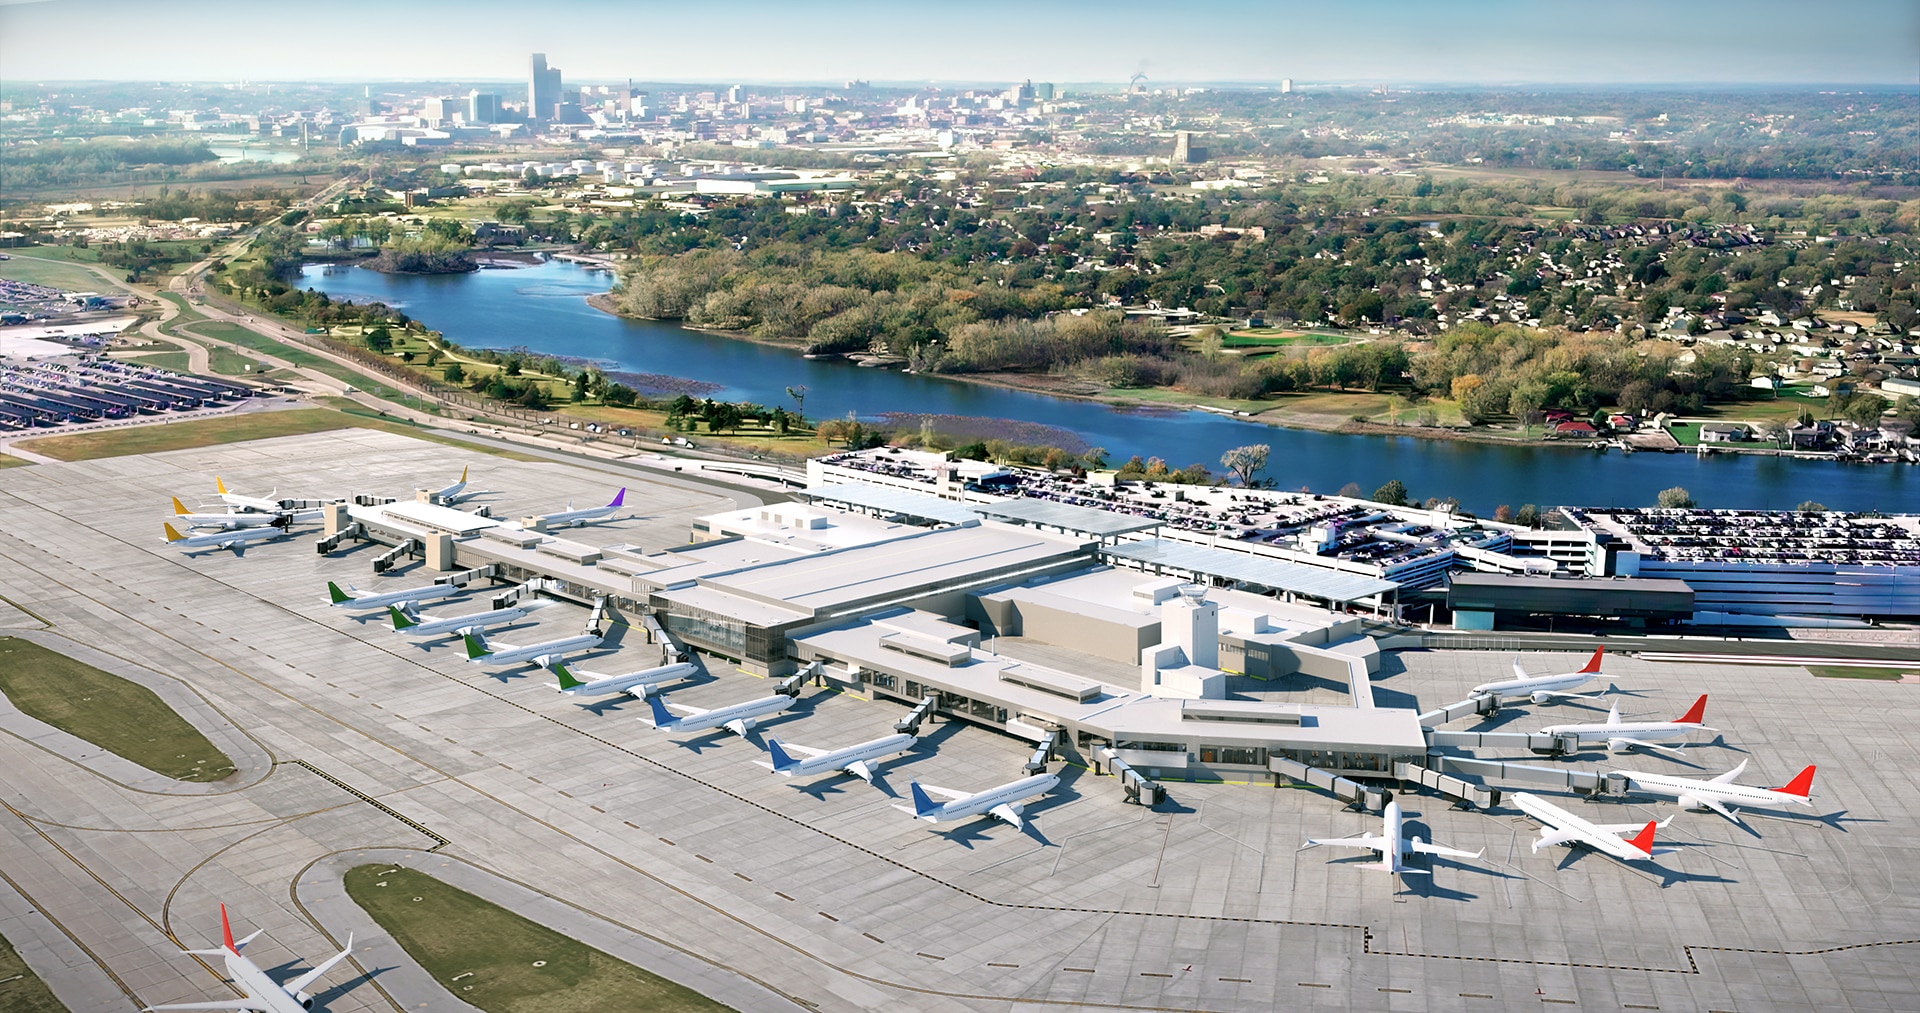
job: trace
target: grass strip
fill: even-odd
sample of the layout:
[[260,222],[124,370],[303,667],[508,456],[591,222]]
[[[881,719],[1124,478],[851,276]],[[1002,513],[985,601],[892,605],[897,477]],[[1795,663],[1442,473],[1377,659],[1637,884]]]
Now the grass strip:
[[47,985],[29,967],[5,938],[0,936],[0,1009],[12,1013],[69,1013],[68,1008],[55,997]]
[[596,1011],[701,1013],[731,1009],[691,990],[622,961],[423,873],[384,865],[362,865],[346,872],[345,891],[425,970],[457,998],[488,1013],[592,1013]]
[[0,638],[0,690],[24,713],[166,777],[189,782],[216,781],[234,772],[232,761],[151,690],[30,641],[14,638]]
[[1876,668],[1841,666],[1807,665],[1807,670],[1817,678],[1897,681],[1908,672],[1920,672],[1920,664],[1908,669],[1896,668]]

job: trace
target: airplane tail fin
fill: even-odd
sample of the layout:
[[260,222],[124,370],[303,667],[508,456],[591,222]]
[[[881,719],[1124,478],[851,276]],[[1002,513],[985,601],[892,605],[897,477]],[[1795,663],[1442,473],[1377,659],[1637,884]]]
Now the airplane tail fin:
[[934,814],[939,808],[929,797],[916,780],[909,784],[916,818],[925,818]]
[[1600,645],[1595,651],[1585,666],[1580,670],[1580,674],[1598,674],[1601,670],[1601,665],[1605,647]]
[[571,673],[566,667],[564,661],[557,660],[549,667],[557,679],[559,688],[563,691],[574,689],[586,684]]
[[348,594],[341,589],[338,584],[332,581],[328,581],[327,585],[330,598],[333,604],[340,604],[354,600],[354,596]]
[[677,720],[665,707],[662,694],[650,694],[646,699],[650,708],[655,728],[667,728],[672,726]]
[[176,542],[188,536],[182,534],[172,525],[162,521],[160,526],[167,529],[167,541],[172,542]]
[[226,495],[229,491],[220,477],[216,475],[216,487],[218,494]]
[[1653,855],[1653,847],[1655,831],[1659,825],[1659,821],[1649,820],[1639,833],[1634,837],[1626,841],[1627,844],[1649,856]]
[[236,944],[231,930],[227,910],[223,902],[220,906],[223,941],[225,948],[236,955],[239,953],[239,948]]
[[484,634],[475,632],[469,632],[462,635],[469,660],[479,660],[493,653],[485,641]]
[[460,481],[463,484],[468,481],[469,466],[463,466],[463,469]]
[[184,505],[178,497],[172,497],[172,501],[174,512],[176,516],[183,516],[192,513]]
[[389,609],[393,631],[398,632],[419,624],[403,613],[399,607],[390,604]]
[[611,502],[607,505],[611,508],[617,508],[623,505],[626,488],[622,487]]
[[781,746],[776,738],[768,737],[768,748],[773,768],[777,772],[783,772],[794,767],[797,763]]
[[1804,798],[1809,797],[1817,766],[1809,765],[1787,784],[1774,790]]
[[1682,717],[1676,719],[1676,723],[1685,724],[1703,724],[1705,707],[1708,698],[1707,694],[1702,694]]

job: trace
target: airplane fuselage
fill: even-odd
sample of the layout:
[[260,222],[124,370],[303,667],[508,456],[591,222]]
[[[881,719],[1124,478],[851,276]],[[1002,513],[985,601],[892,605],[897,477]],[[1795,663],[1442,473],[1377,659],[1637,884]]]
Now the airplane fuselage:
[[571,651],[584,650],[598,646],[603,639],[600,635],[586,634],[577,636],[562,638],[537,644],[496,651],[467,660],[486,664],[507,665],[529,662],[542,657],[560,655]]
[[1562,675],[1521,678],[1484,684],[1475,687],[1469,692],[1474,696],[1522,697],[1541,692],[1563,692],[1577,688],[1591,681],[1595,676],[1587,673],[1571,673]]
[[412,636],[442,636],[455,634],[468,629],[483,629],[487,627],[508,624],[525,618],[530,614],[527,609],[508,608],[482,612],[467,616],[439,617],[424,617],[414,625],[394,631]]
[[1670,776],[1626,771],[1625,775],[1632,786],[1646,793],[1674,798],[1684,803],[1690,800],[1710,799],[1727,807],[1781,809],[1791,805],[1812,806],[1810,798],[1775,789]]
[[673,731],[697,731],[721,727],[736,722],[750,722],[756,718],[784,711],[794,705],[796,699],[781,693],[696,714],[676,716],[669,724],[656,723],[655,727]]
[[[1614,857],[1627,861],[1647,860],[1651,855],[1634,847],[1613,832],[1529,793],[1519,792],[1510,797],[1514,805],[1528,815],[1543,824],[1542,839],[1534,842],[1533,849],[1536,853],[1546,843],[1580,843]],[[1566,841],[1549,841],[1555,830],[1570,836]]]
[[803,777],[823,773],[844,770],[852,765],[902,753],[912,749],[918,737],[910,734],[900,733],[797,760],[785,769],[775,766],[775,772],[788,777]]
[[453,597],[466,593],[464,588],[450,584],[434,584],[425,586],[380,593],[359,595],[332,602],[332,606],[353,610],[375,610],[405,603],[416,603]]
[[[640,695],[644,695],[654,686],[693,674],[697,667],[689,662],[681,662],[624,674],[595,678],[572,687],[558,690],[564,695],[577,696],[592,696],[630,693],[638,687],[648,687]],[[591,674],[582,672],[576,674],[585,675]]]
[[919,818],[935,823],[970,818],[985,814],[999,806],[1017,804],[1028,798],[1046,794],[1059,783],[1058,775],[1049,773],[1035,775],[941,804]]
[[307,1007],[289,993],[248,958],[230,953],[224,957],[229,979],[245,991],[250,999],[257,1001],[272,1013],[307,1013]]

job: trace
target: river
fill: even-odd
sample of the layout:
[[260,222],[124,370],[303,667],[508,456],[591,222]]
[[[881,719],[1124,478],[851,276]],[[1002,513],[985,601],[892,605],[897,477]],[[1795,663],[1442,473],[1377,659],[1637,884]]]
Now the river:
[[1500,504],[1652,505],[1659,490],[1682,485],[1707,507],[1785,509],[1812,498],[1834,509],[1898,511],[1920,510],[1920,481],[1906,465],[1858,465],[1754,455],[1624,454],[1562,447],[1531,447],[1284,429],[1199,411],[1133,410],[885,369],[861,368],[840,360],[807,360],[791,349],[732,339],[660,322],[617,318],[586,305],[587,296],[608,290],[612,275],[553,260],[537,266],[441,276],[388,275],[357,268],[327,273],[317,265],[307,268],[300,283],[339,299],[387,302],[470,348],[525,346],[537,353],[597,360],[608,368],[685,378],[719,385],[712,397],[793,406],[784,389],[804,384],[810,419],[903,412],[1010,418],[1071,430],[1121,463],[1133,455],[1162,457],[1175,467],[1199,461],[1217,471],[1221,453],[1232,446],[1264,442],[1273,448],[1268,472],[1277,487],[1331,493],[1352,481],[1368,492],[1396,477],[1417,497],[1451,496],[1483,516]]

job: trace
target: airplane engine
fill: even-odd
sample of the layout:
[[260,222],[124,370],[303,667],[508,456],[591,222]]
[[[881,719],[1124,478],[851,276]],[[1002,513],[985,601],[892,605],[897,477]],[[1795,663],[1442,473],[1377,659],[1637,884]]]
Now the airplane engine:
[[1530,698],[1534,704],[1546,704],[1552,702],[1556,694],[1545,691],[1536,691],[1530,694]]
[[1694,797],[1686,795],[1681,795],[1676,800],[1677,804],[1684,810],[1707,809],[1708,807],[1698,799]]
[[1638,744],[1636,740],[1623,738],[1610,738],[1607,742],[1607,747],[1610,752],[1617,753],[1627,753],[1632,751]]
[[302,991],[294,993],[293,998],[300,1004],[303,1009],[312,1009],[315,1001],[315,997],[309,993]]
[[1024,803],[1015,803],[1008,808],[1016,815],[1023,815],[1025,811],[1025,807]]
[[746,731],[751,731],[757,729],[757,721],[753,718],[747,718],[742,721],[742,726]]

